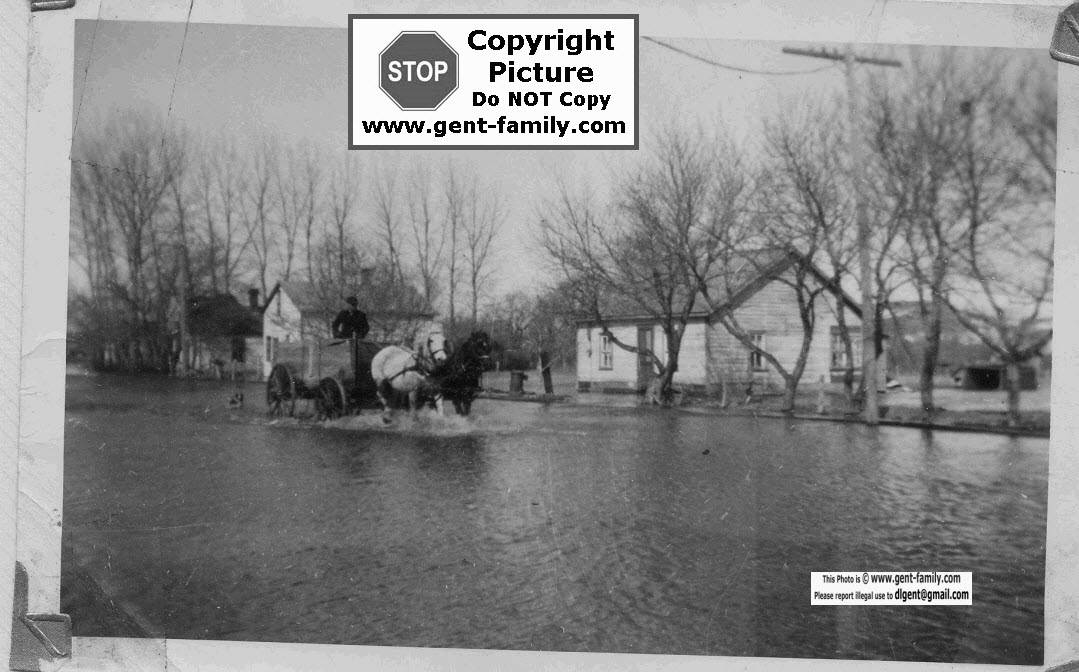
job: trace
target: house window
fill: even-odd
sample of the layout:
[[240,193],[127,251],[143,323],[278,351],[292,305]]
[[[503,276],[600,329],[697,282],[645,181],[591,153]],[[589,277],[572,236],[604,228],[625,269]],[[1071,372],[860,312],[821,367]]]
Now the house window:
[[850,368],[857,368],[860,356],[860,336],[857,328],[852,329],[848,326],[848,334],[851,341],[851,353],[853,361],[847,358],[846,349],[839,326],[832,326],[830,334],[830,367],[834,370],[846,370]]
[[600,340],[600,345],[599,368],[602,370],[609,370],[613,368],[613,342],[610,336],[606,335],[601,335]]
[[[762,371],[766,369],[766,362],[761,352],[751,349],[749,352],[749,366],[751,371]],[[765,348],[765,337],[764,332],[749,332],[749,339],[753,346],[762,350]]]
[[831,327],[830,348],[830,368],[844,370],[849,368],[850,364],[847,358],[846,348],[841,330],[838,326]]

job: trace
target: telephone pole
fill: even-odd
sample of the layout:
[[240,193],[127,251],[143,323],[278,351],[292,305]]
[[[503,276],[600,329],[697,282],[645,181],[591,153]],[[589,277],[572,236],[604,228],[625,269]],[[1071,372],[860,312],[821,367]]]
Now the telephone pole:
[[[855,184],[853,192],[861,279],[861,362],[863,389],[863,416],[866,423],[872,425],[879,424],[878,393],[878,373],[876,339],[876,307],[871,279],[872,265],[870,250],[870,233],[865,198],[859,184]],[[860,56],[855,55],[852,45],[847,45],[843,52],[824,49],[808,49],[785,47],[781,51],[789,54],[844,62],[848,105],[848,142],[851,161],[852,178],[856,181],[861,180],[865,169],[866,161],[864,144],[858,136],[858,110],[856,94],[855,65],[862,64],[890,67],[902,67],[900,61]]]

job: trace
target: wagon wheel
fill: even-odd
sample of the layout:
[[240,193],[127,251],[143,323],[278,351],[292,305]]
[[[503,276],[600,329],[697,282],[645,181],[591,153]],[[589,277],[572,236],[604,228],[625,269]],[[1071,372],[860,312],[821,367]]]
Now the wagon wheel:
[[339,380],[335,378],[328,377],[322,379],[319,383],[317,390],[316,402],[317,414],[320,419],[332,419],[340,417],[347,411],[347,396],[343,386]]
[[291,417],[294,413],[297,394],[295,380],[288,368],[280,363],[273,367],[267,380],[266,395],[269,415],[278,416],[286,414]]

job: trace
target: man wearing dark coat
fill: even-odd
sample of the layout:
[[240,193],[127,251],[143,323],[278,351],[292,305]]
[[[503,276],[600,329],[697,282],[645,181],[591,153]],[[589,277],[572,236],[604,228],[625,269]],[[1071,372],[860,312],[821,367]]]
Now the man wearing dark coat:
[[358,308],[358,298],[350,295],[346,300],[348,307],[338,313],[332,324],[333,338],[349,338],[355,335],[357,339],[364,339],[369,330],[366,314]]

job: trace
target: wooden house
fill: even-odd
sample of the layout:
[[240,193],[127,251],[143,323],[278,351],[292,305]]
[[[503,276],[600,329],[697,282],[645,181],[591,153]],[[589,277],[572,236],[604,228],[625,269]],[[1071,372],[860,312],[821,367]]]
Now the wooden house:
[[[841,309],[852,341],[856,378],[860,361],[860,308],[848,294],[831,284],[822,272],[797,255],[783,254],[774,262],[760,264],[745,273],[744,281],[722,295],[722,304],[707,310],[703,297],[696,302],[697,309],[690,314],[682,337],[674,386],[695,391],[718,393],[722,386],[741,392],[750,387],[756,392],[783,389],[783,380],[766,359],[742,343],[719,322],[719,316],[729,310],[745,332],[789,370],[794,365],[802,344],[803,328],[794,289],[783,280],[792,278],[795,264],[804,264],[811,282],[818,283],[822,290],[817,296],[815,326],[802,383],[815,383],[822,379],[840,383],[849,367],[837,315]],[[577,378],[579,391],[640,392],[647,388],[658,372],[648,358],[618,347],[597,321],[588,318],[577,321]],[[619,342],[646,348],[665,360],[667,353],[664,334],[659,320],[653,315],[626,312],[604,315],[603,323]],[[887,340],[879,362],[879,381],[883,390],[887,365]]]

